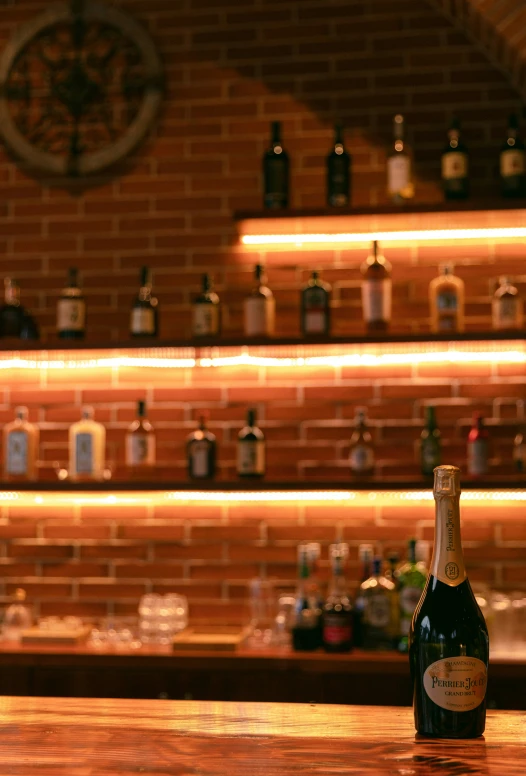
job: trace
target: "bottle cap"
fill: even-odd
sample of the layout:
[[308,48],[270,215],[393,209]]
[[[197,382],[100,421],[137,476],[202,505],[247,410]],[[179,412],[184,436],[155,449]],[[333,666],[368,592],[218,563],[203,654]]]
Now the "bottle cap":
[[364,424],[367,420],[367,407],[357,407],[355,411],[355,421],[357,425]]
[[145,400],[139,400],[137,406],[137,413],[139,417],[145,417],[146,415],[146,404]]
[[454,266],[452,263],[448,262],[449,263],[444,263],[439,265],[439,271],[441,275],[452,275],[454,270]]
[[442,465],[434,468],[434,486],[433,491],[435,496],[437,495],[454,496],[460,495],[460,469],[457,467],[449,465]]
[[329,545],[329,554],[330,558],[344,560],[348,557],[349,553],[349,547],[347,543],[340,542]]
[[93,419],[94,415],[94,411],[93,407],[89,406],[84,406],[81,411],[81,415],[83,419]]
[[28,408],[24,406],[19,406],[15,408],[15,417],[22,420],[26,420],[28,415]]

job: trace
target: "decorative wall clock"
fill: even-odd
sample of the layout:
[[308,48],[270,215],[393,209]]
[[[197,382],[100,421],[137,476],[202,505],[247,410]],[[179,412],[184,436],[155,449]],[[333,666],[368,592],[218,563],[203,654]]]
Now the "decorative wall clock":
[[56,4],[17,30],[0,57],[0,132],[14,153],[33,168],[56,176],[84,176],[101,171],[127,155],[144,137],[154,121],[162,97],[162,70],[160,60],[150,36],[137,22],[120,10],[87,0],[74,0],[69,4]]

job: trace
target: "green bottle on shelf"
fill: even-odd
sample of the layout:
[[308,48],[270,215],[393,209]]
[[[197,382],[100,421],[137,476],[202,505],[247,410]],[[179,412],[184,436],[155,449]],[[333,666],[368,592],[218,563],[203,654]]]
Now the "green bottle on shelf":
[[414,538],[408,541],[408,557],[406,562],[401,565],[397,572],[397,579],[399,588],[400,634],[398,645],[399,652],[408,652],[408,636],[413,615],[418,604],[427,579],[427,568],[423,562],[417,560],[417,542]]

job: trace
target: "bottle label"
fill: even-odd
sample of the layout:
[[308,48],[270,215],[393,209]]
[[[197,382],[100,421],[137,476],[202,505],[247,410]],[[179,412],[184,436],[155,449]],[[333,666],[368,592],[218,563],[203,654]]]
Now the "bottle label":
[[442,154],[442,178],[448,180],[461,179],[467,177],[468,173],[468,159],[467,155],[461,152],[450,152]]
[[145,464],[150,465],[154,463],[155,455],[155,440],[153,434],[130,433],[126,437],[126,461],[128,466],[136,466]]
[[384,595],[374,595],[367,599],[366,598],[365,613],[365,619],[368,624],[374,627],[381,628],[385,628],[389,626],[391,619],[391,601]]
[[521,306],[519,298],[515,296],[504,296],[499,299],[494,299],[492,307],[493,317],[493,327],[496,329],[520,328],[522,323]]
[[304,291],[305,312],[304,313],[304,329],[306,334],[323,334],[326,330],[326,295],[323,289],[314,287]]
[[525,151],[518,149],[511,149],[502,152],[500,156],[500,173],[502,177],[510,177],[524,174],[525,170]]
[[239,442],[237,449],[237,469],[238,473],[248,475],[252,474],[263,475],[265,472],[265,444],[264,440],[254,440],[256,441]]
[[472,475],[478,475],[485,474],[488,469],[488,443],[487,439],[481,438],[468,443],[468,472]]
[[194,304],[193,309],[193,314],[192,331],[194,336],[214,336],[218,334],[219,330],[219,305],[215,304]]
[[391,318],[391,292],[392,284],[390,278],[386,278],[379,280],[365,279],[362,285],[362,297],[364,317],[366,322],[384,321],[388,322]]
[[358,444],[352,448],[350,455],[350,464],[352,471],[357,473],[369,471],[374,467],[374,455],[370,446]]
[[323,627],[323,640],[326,644],[335,645],[342,644],[351,640],[352,632],[350,623],[342,623],[336,619],[335,623],[330,621],[332,620],[327,617]]
[[85,326],[85,302],[81,299],[59,299],[57,306],[57,331],[83,331]]
[[429,698],[437,705],[444,709],[458,712],[474,710],[485,700],[487,681],[487,668],[484,662],[476,658],[463,656],[443,659],[436,661],[425,670],[423,677],[424,688]]
[[245,300],[244,310],[245,330],[245,336],[271,336],[274,331],[274,317],[275,303],[273,297],[250,297]]
[[13,431],[8,435],[7,448],[7,458],[6,473],[12,475],[26,475],[28,470],[28,436],[27,432],[21,431]]
[[193,477],[201,477],[205,478],[210,476],[209,467],[209,443],[205,441],[194,441],[191,446],[191,469]]
[[410,187],[411,179],[411,165],[409,157],[405,154],[397,153],[387,160],[387,167],[388,189],[389,193],[394,194],[402,193]]
[[93,436],[89,433],[80,433],[76,435],[75,448],[75,453],[76,474],[93,474]]
[[436,519],[435,542],[430,572],[436,579],[449,586],[459,586],[467,577],[465,569],[461,544],[459,504],[458,497],[436,496],[437,512]]
[[132,334],[149,334],[147,335],[155,334],[155,318],[153,309],[146,307],[132,308],[131,314],[130,329]]

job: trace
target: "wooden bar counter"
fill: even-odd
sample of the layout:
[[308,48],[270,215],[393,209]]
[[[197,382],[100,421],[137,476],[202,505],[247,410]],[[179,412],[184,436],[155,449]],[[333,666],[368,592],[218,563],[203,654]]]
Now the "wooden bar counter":
[[24,698],[0,698],[0,773],[4,776],[150,776],[308,776],[365,775],[432,776],[523,776],[526,771],[526,713],[520,712],[489,711],[485,737],[466,741],[416,739],[411,708],[335,706],[179,701]]

